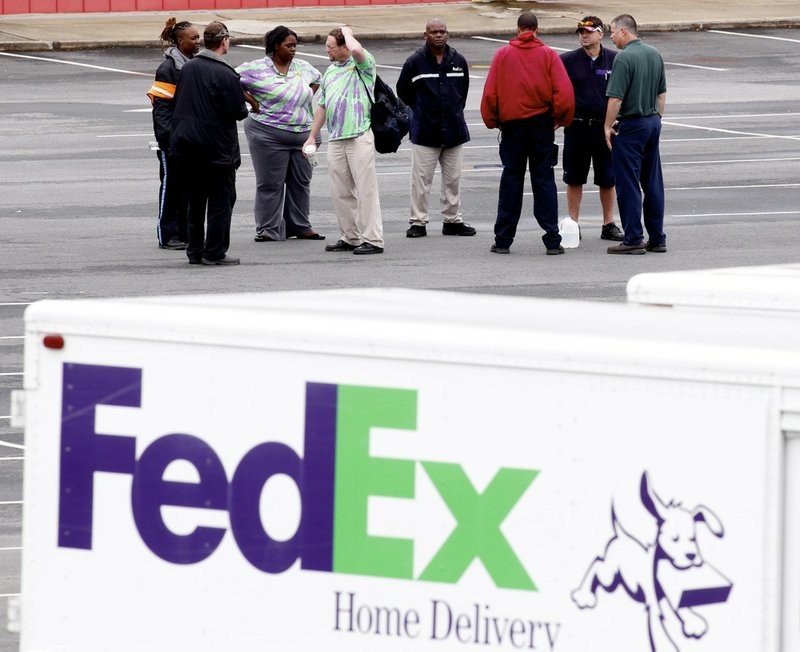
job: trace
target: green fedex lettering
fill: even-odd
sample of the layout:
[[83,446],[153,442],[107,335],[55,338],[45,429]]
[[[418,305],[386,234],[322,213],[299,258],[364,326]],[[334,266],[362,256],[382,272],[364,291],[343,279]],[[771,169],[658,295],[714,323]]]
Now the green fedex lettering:
[[534,470],[500,468],[482,495],[478,493],[461,467],[454,464],[422,462],[423,467],[457,521],[456,527],[420,576],[420,580],[456,583],[474,559],[479,558],[497,587],[537,591],[535,586],[500,529],[502,523],[539,473]]
[[412,461],[369,457],[370,427],[408,430],[416,430],[417,410],[417,391],[407,390],[338,385],[337,437],[334,512],[334,571],[354,574],[411,579],[413,574],[413,540],[368,536],[367,531],[369,496],[384,496],[406,498],[414,498],[416,462]]
[[[371,428],[417,430],[417,391],[411,390],[339,385],[337,403],[333,567],[334,572],[413,580],[414,552],[413,539],[368,536],[368,500],[371,495],[411,499],[415,497],[415,461],[372,457],[369,453]],[[479,559],[498,587],[534,591],[536,587],[500,529],[503,522],[539,473],[535,470],[500,468],[482,494],[478,493],[460,465],[435,462],[420,462],[457,522],[456,527],[418,578],[425,581],[457,583],[474,559]]]

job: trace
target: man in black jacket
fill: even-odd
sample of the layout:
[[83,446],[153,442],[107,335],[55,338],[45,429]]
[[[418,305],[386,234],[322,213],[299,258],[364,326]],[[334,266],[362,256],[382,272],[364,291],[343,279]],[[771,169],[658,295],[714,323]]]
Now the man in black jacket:
[[[229,246],[232,210],[236,199],[235,172],[241,162],[236,122],[247,117],[246,98],[239,82],[239,74],[221,57],[228,53],[230,42],[228,30],[223,23],[215,21],[208,24],[204,32],[205,49],[183,66],[180,82],[176,91],[171,140],[171,153],[179,159],[187,174],[189,201],[187,255],[190,263],[209,265],[236,265],[240,259],[225,255]],[[207,210],[207,232],[204,232]]]
[[441,166],[442,182],[440,201],[443,220],[442,234],[448,235],[473,236],[477,230],[463,222],[460,204],[460,181],[463,162],[463,146],[470,138],[463,112],[469,88],[468,66],[464,57],[447,44],[448,36],[447,26],[442,19],[434,18],[427,23],[424,35],[426,44],[408,58],[403,67],[396,86],[398,95],[413,111],[410,136],[412,144],[412,164],[410,197],[411,225],[405,235],[410,238],[427,236],[428,210],[428,198],[437,162]]

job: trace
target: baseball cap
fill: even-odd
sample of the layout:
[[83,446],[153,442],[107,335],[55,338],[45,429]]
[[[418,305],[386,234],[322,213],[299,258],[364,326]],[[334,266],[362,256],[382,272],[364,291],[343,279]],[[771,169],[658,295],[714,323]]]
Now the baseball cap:
[[590,31],[594,32],[598,31],[603,32],[604,30],[603,22],[590,18],[579,21],[576,33],[582,30]]

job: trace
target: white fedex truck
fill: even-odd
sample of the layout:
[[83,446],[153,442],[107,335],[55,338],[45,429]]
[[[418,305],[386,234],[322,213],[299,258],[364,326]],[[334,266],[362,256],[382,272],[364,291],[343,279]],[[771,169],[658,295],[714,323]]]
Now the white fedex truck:
[[22,652],[179,651],[389,651],[522,650],[578,652],[746,651],[789,652],[800,650],[800,332],[794,320],[614,305],[393,290],[345,290],[328,292],[40,302],[27,310],[23,414],[26,428],[21,635]]

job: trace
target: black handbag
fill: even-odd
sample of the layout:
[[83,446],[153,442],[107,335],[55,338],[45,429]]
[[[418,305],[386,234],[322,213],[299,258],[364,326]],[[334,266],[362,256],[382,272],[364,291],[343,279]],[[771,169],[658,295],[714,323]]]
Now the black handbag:
[[389,86],[376,74],[374,93],[374,99],[370,94],[365,81],[356,67],[357,72],[367,93],[371,106],[370,114],[371,120],[371,128],[373,132],[375,149],[379,153],[396,153],[403,138],[409,133],[412,115],[412,110],[398,98]]

